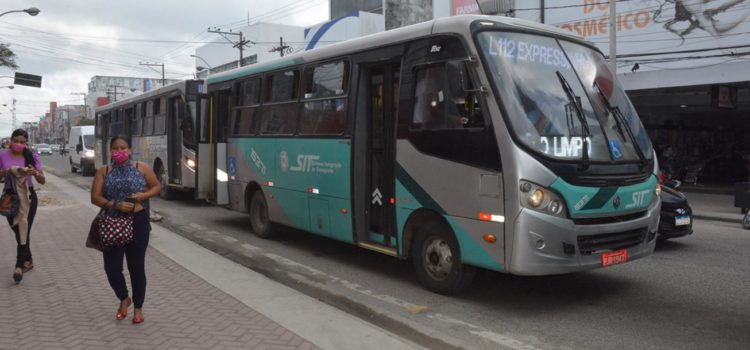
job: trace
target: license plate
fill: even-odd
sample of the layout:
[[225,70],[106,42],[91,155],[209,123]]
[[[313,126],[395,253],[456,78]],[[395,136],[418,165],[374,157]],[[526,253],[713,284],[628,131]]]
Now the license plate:
[[678,216],[676,217],[675,218],[675,226],[689,225],[691,223],[691,219],[690,216]]
[[627,262],[627,251],[623,249],[624,250],[612,251],[614,252],[603,253],[601,257],[602,261],[602,267],[606,267],[612,265],[621,264]]

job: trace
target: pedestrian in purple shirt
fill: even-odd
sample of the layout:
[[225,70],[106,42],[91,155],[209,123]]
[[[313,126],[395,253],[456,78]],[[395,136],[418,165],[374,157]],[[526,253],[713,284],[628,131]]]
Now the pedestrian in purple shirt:
[[38,199],[33,187],[33,178],[40,184],[44,184],[46,181],[38,155],[30,151],[27,147],[28,133],[22,129],[16,129],[11,136],[10,149],[0,150],[0,177],[5,177],[9,172],[22,187],[24,183],[28,188],[27,196],[18,196],[22,202],[21,208],[27,210],[20,210],[17,216],[26,214],[26,218],[7,217],[8,222],[15,234],[17,245],[17,258],[13,278],[16,283],[20,282],[24,273],[29,271],[34,267],[30,247],[30,233],[38,205]]

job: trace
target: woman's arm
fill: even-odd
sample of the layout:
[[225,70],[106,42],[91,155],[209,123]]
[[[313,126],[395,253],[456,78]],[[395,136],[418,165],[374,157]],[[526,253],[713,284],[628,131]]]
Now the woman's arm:
[[141,202],[148,199],[159,195],[161,189],[160,184],[156,175],[152,169],[149,166],[142,162],[137,162],[137,166],[139,171],[144,175],[147,184],[145,192],[134,193],[131,197],[137,201],[137,202]]

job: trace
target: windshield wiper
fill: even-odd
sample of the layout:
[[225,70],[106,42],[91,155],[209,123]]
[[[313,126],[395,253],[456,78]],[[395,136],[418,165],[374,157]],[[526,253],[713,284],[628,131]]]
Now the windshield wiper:
[[625,136],[622,131],[623,126],[629,137],[638,156],[641,163],[645,166],[647,161],[643,152],[634,135],[631,127],[619,107],[620,106],[612,106],[610,102],[599,85],[595,81],[593,84],[609,112],[612,114],[623,140],[625,140]]
[[591,135],[588,123],[583,113],[582,108],[571,87],[560,71],[555,71],[558,77],[562,87],[571,105],[573,106],[582,128],[583,134],[582,167],[583,171],[589,167],[589,158],[588,154],[589,146],[588,139]]

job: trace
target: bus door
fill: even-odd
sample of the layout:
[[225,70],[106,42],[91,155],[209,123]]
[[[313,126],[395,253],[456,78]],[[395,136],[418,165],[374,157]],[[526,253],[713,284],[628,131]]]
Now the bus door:
[[167,133],[168,151],[167,159],[169,160],[167,169],[169,176],[169,183],[182,185],[181,162],[184,161],[182,154],[182,134],[180,126],[184,115],[183,103],[181,95],[168,99],[167,116]]
[[400,63],[380,63],[376,65],[360,65],[360,77],[358,87],[357,119],[355,123],[354,169],[353,179],[356,234],[356,240],[360,246],[392,255],[397,255],[398,245],[396,233],[395,214],[395,141]]
[[213,191],[212,180],[212,166],[211,162],[212,156],[210,140],[210,125],[209,120],[211,109],[209,95],[201,94],[198,98],[196,125],[197,138],[198,142],[198,151],[196,195],[196,199],[211,199]]
[[228,188],[227,145],[229,117],[232,106],[231,89],[223,89],[213,93],[214,107],[212,119],[212,137],[214,148],[214,155],[213,162],[215,171],[214,176],[214,180],[215,187],[214,194],[215,204],[220,205],[225,205],[229,204]]

